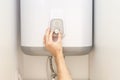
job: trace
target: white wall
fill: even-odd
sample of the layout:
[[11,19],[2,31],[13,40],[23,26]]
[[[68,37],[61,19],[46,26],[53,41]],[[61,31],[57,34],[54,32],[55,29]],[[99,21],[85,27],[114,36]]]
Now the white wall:
[[91,66],[90,68],[91,70],[90,75],[91,79],[89,80],[120,80],[120,0],[95,0],[95,48],[91,54],[90,56],[91,60],[90,62]]
[[[46,69],[47,57],[33,56],[24,55],[23,66],[24,80],[45,80],[43,79],[48,80],[47,77]],[[88,70],[89,72],[88,68],[89,64],[88,66],[88,55],[84,56],[78,56],[70,57],[66,57],[66,62],[68,66],[70,71],[71,71],[72,76],[74,80],[88,80]]]
[[16,6],[16,0],[0,0],[0,80],[17,80],[17,16],[16,18],[17,14],[16,16],[17,11]]

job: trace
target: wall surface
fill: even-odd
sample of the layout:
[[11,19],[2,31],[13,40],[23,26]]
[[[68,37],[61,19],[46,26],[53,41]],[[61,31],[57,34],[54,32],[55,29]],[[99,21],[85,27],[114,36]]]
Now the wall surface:
[[[23,71],[24,75],[23,76],[24,80],[48,80],[47,75],[46,67],[47,63],[47,57],[34,56],[34,57],[32,56],[24,55],[23,60]],[[66,57],[66,62],[72,75],[72,78],[75,80],[88,80],[88,70],[89,72],[88,67],[88,55],[84,56],[78,56],[70,57]]]
[[17,3],[16,0],[0,0],[0,80],[18,80],[17,77],[17,16],[16,18],[17,14],[16,16],[17,11],[16,6],[17,8],[16,3]]
[[90,56],[91,60],[90,61],[91,66],[90,69],[90,80],[120,80],[120,0],[95,0],[95,47],[93,51]]

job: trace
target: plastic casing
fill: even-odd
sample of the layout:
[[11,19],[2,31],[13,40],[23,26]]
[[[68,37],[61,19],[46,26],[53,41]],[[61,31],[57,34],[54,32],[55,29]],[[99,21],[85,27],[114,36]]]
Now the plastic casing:
[[43,43],[43,39],[45,32],[45,31],[50,25],[50,21],[55,18],[59,18],[63,20],[64,28],[64,36],[62,40],[63,48],[64,55],[72,56],[79,55],[88,54],[92,47],[92,25],[93,18],[92,20],[92,0],[21,0],[21,46],[24,53],[30,55],[36,55],[45,56],[49,56],[50,54],[45,48]]

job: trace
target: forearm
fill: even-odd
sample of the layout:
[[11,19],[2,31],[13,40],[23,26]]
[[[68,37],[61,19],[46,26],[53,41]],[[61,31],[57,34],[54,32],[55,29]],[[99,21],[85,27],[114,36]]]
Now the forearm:
[[46,31],[44,38],[44,43],[47,50],[51,52],[51,53],[55,58],[57,68],[58,76],[58,80],[72,80],[72,79],[69,72],[65,63],[64,57],[62,51],[62,36],[60,32],[58,34],[57,39],[58,37],[57,41],[54,41],[53,38],[53,33],[55,32],[51,31],[50,31],[49,27]]
[[57,68],[58,76],[58,80],[72,80],[71,76],[66,65],[63,54],[62,52],[58,52],[57,54],[60,54],[56,56],[55,59]]

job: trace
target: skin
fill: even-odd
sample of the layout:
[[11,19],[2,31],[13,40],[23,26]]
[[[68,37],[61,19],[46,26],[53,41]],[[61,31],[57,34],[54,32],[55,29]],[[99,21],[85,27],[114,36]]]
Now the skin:
[[66,65],[63,53],[62,44],[62,36],[60,32],[59,31],[57,41],[53,41],[53,36],[52,38],[53,34],[53,31],[50,31],[49,27],[46,31],[44,38],[44,43],[47,50],[54,56],[57,68],[57,73],[58,71],[57,76],[58,74],[58,80],[72,80],[71,76]]

